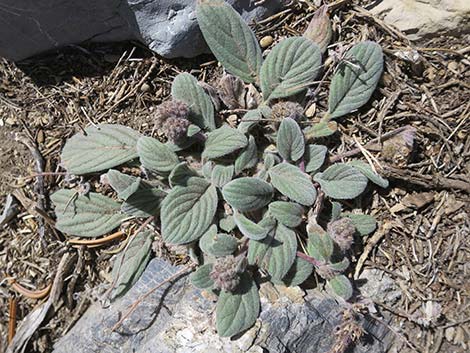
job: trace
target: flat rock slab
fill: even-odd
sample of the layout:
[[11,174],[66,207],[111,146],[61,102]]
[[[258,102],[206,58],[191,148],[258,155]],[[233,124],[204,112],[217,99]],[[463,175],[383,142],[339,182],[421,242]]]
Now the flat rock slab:
[[[104,309],[97,302],[91,306],[69,333],[56,343],[54,353],[92,353],[96,352],[115,353],[133,352],[140,353],[219,353],[223,352],[240,353],[244,352],[251,353],[321,353],[330,351],[335,339],[334,330],[341,320],[341,308],[336,301],[314,290],[307,295],[298,287],[289,288],[267,284],[261,287],[262,309],[256,325],[239,337],[230,339],[219,337],[214,328],[214,311],[215,305],[212,294],[195,289],[184,276],[161,287],[138,306],[136,311],[113,333],[111,329],[141,295],[176,273],[179,269],[160,259],[153,259],[135,286],[123,297]],[[366,320],[362,323],[367,333],[362,341],[354,348],[353,352],[385,352],[391,343],[391,336],[387,328],[377,322]]]
[[[142,42],[155,52],[167,58],[182,57],[192,57],[209,52],[196,21],[196,0],[86,0],[74,1],[52,0],[3,0],[0,4],[0,55],[15,61],[21,60],[36,54],[70,45],[89,41],[96,42],[108,42],[128,40],[137,40]],[[228,2],[238,11],[247,22],[261,19],[273,14],[281,8],[281,0],[267,0],[261,5],[256,5],[254,0],[229,0]]]

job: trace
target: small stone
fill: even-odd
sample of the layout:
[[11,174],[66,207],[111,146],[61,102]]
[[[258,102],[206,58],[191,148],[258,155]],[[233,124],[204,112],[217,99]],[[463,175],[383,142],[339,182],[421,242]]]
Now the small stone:
[[146,83],[143,83],[141,87],[140,86],[140,91],[143,92],[148,92],[150,90],[150,86]]
[[454,338],[455,334],[455,328],[453,327],[448,327],[445,331],[445,337],[448,342],[452,342]]
[[232,114],[228,116],[227,120],[228,124],[232,127],[236,127],[237,122],[238,120],[238,116],[236,114]]
[[5,121],[6,124],[12,126],[16,124],[16,119],[12,118],[13,117],[8,117]]
[[262,48],[266,48],[270,46],[273,42],[273,37],[269,35],[264,37],[260,40],[260,45]]
[[307,118],[311,118],[315,115],[316,111],[316,104],[314,103],[310,105],[307,109],[305,113],[305,115]]
[[451,61],[447,66],[449,70],[457,72],[458,70],[458,63],[455,61]]
[[37,138],[37,143],[41,144],[45,141],[45,137],[44,132],[42,129],[38,131]]

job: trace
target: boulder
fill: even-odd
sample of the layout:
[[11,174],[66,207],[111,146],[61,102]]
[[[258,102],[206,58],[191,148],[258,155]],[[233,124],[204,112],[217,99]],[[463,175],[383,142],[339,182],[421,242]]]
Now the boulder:
[[415,41],[427,38],[449,34],[456,35],[470,32],[470,0],[384,0],[378,2],[369,10],[374,14],[380,17],[387,23],[396,27],[407,35],[409,39]]
[[[232,339],[218,337],[214,327],[214,294],[195,289],[188,281],[187,276],[183,276],[173,282],[165,284],[144,300],[116,331],[110,330],[134,302],[144,293],[177,272],[179,268],[171,265],[160,259],[153,259],[137,283],[125,296],[105,308],[96,302],[90,307],[68,334],[59,340],[54,347],[54,353],[92,353],[96,352],[117,353],[131,352],[142,353],[261,353],[265,352],[274,353],[321,353],[330,351],[335,339],[335,328],[341,321],[342,307],[332,298],[315,290],[305,292],[298,287],[287,288],[266,283],[261,286],[261,313],[257,322],[252,328],[238,337]],[[362,324],[367,333],[352,352],[385,352],[390,345],[392,336],[385,326],[376,321],[365,319]]]
[[[209,52],[197,24],[195,12],[196,0],[86,0],[74,1],[52,0],[4,0],[0,6],[0,56],[16,61],[47,51],[84,42],[109,42],[129,40],[137,40],[142,42],[155,52],[167,58],[182,57],[192,57]],[[258,6],[253,0],[228,0],[247,22],[259,20],[276,12],[281,6],[281,0],[267,0]]]

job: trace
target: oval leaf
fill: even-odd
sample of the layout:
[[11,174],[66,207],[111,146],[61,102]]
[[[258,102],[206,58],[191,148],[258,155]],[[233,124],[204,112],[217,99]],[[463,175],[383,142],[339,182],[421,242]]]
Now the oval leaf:
[[279,153],[285,160],[290,161],[296,161],[300,159],[303,155],[305,151],[305,141],[304,136],[299,126],[296,121],[290,118],[284,118],[281,123],[278,131],[277,140],[277,146]]
[[372,233],[376,230],[377,224],[377,223],[376,219],[372,216],[364,214],[355,214],[349,213],[345,214],[341,214],[351,219],[358,233],[362,236],[364,236]]
[[280,201],[274,201],[269,206],[269,211],[272,216],[279,222],[289,227],[295,228],[301,224],[304,212],[304,208],[296,203]]
[[331,118],[336,118],[349,113],[357,109],[366,103],[370,98],[377,85],[383,70],[383,55],[381,47],[377,43],[366,41],[355,45],[346,53],[344,61],[341,63],[331,81],[329,97],[329,114]]
[[222,233],[217,233],[217,229],[215,225],[201,237],[199,241],[199,245],[202,251],[207,254],[217,257],[226,256],[231,254],[237,249],[238,245],[238,240],[234,237],[230,235]]
[[274,239],[271,243],[267,253],[264,258],[265,265],[267,270],[272,277],[280,281],[287,273],[291,267],[296,257],[297,245],[296,233],[290,229],[279,223],[275,232]]
[[197,80],[191,74],[185,73],[181,73],[175,77],[171,89],[171,95],[176,99],[185,102],[190,108],[190,113],[189,120],[190,120],[201,128],[205,128],[209,130],[215,129],[214,110],[210,96],[206,94],[203,88],[199,85]]
[[117,193],[119,198],[125,200],[131,195],[138,190],[141,184],[141,178],[136,177],[125,174],[120,172],[116,170],[109,170],[106,174],[107,180],[109,184]]
[[137,149],[142,165],[146,168],[156,173],[167,175],[179,164],[178,156],[166,145],[156,139],[149,137],[141,137],[137,143]]
[[270,201],[273,195],[273,189],[270,184],[260,179],[249,177],[245,177],[233,180],[224,186],[222,190],[222,194],[224,198],[231,206],[240,211],[243,212],[259,209],[267,205]]
[[308,173],[316,172],[324,163],[327,151],[327,147],[320,145],[307,145],[307,146],[304,158],[305,158],[305,171]]
[[216,212],[218,200],[216,188],[202,178],[190,178],[186,186],[177,186],[171,190],[162,203],[161,216],[162,236],[165,241],[172,244],[181,244],[188,243],[197,239],[204,233],[211,223]]
[[251,83],[257,80],[258,75],[262,61],[262,54],[256,38],[254,34],[238,13],[228,4],[221,0],[201,1],[197,6],[197,20],[204,37],[208,45],[213,53],[227,71],[247,82]]
[[72,235],[83,237],[94,237],[102,235],[117,228],[126,217],[120,211],[120,204],[113,200],[100,194],[91,192],[86,195],[79,195],[73,190],[62,189],[55,192],[51,197],[51,199],[55,206],[55,212],[57,217],[56,228],[62,232]]
[[213,184],[218,187],[222,187],[226,184],[232,180],[234,172],[234,166],[232,165],[215,165],[213,169],[212,170],[211,179]]
[[314,267],[311,263],[301,258],[297,257],[296,258],[292,266],[286,275],[280,280],[276,280],[275,278],[271,278],[271,281],[276,284],[283,284],[289,287],[297,286],[303,283],[312,274]]
[[312,257],[317,260],[325,262],[330,261],[331,256],[333,255],[334,247],[334,243],[331,237],[326,233],[321,234],[317,233],[310,233],[308,236],[307,249],[308,255]]
[[242,170],[253,168],[258,163],[257,152],[258,152],[255,140],[255,138],[250,134],[247,145],[240,154],[235,161],[235,174],[239,174]]
[[79,175],[101,171],[123,164],[137,157],[136,145],[140,135],[139,133],[127,127],[121,125],[103,124],[95,126],[90,126],[84,129],[86,134],[79,133],[67,140],[61,155],[61,161],[66,170],[70,173]]
[[259,109],[255,109],[253,110],[249,110],[242,118],[237,128],[239,130],[243,133],[247,133],[263,119],[263,115]]
[[242,214],[236,211],[234,214],[234,218],[235,222],[241,233],[245,236],[250,239],[256,240],[260,240],[264,239],[274,226],[276,222],[271,222],[263,221],[264,219],[258,223],[252,221]]
[[209,264],[205,264],[201,266],[194,272],[189,276],[190,281],[196,288],[201,289],[210,289],[214,286],[214,282],[210,276],[210,274],[212,270],[213,264],[211,263]]
[[321,188],[327,196],[337,199],[351,199],[360,195],[365,189],[367,185],[367,178],[356,169],[345,164],[340,163],[331,166],[322,173],[318,173],[314,176],[314,180],[320,184]]
[[351,298],[353,293],[353,289],[350,281],[346,276],[342,275],[338,275],[333,278],[327,281],[327,285],[331,292],[336,295],[347,301],[347,300]]
[[318,46],[306,38],[300,37],[292,37],[283,40],[273,48],[267,57],[261,68],[260,79],[263,96],[265,101],[291,96],[302,91],[312,84],[316,77],[321,66],[321,51]]
[[166,195],[166,193],[160,189],[147,186],[139,188],[136,192],[129,196],[124,202],[121,207],[121,212],[137,217],[145,217],[156,216],[159,212],[162,201]]
[[353,160],[347,164],[351,166],[358,170],[372,182],[377,185],[383,188],[387,188],[389,185],[388,180],[382,177],[372,170],[372,168],[366,163],[362,161],[358,160]]
[[260,300],[257,286],[248,274],[245,273],[240,276],[240,283],[237,289],[233,292],[221,291],[217,304],[216,311],[216,323],[218,334],[223,337],[230,337],[239,333],[251,327],[256,322],[260,309]]
[[183,163],[178,164],[171,172],[169,176],[169,181],[170,185],[172,188],[178,185],[182,186],[186,186],[189,179],[193,177],[197,177],[199,176],[196,171],[189,167],[186,162],[181,162]]
[[153,240],[152,233],[146,230],[135,235],[131,240],[126,250],[119,253],[114,262],[112,273],[113,282],[115,285],[111,295],[111,299],[115,299],[126,293],[137,281],[145,269],[150,259]]
[[298,167],[285,163],[281,163],[269,169],[269,177],[270,175],[272,185],[285,196],[303,205],[308,206],[312,205],[315,201],[317,193],[308,175],[302,172]]
[[204,150],[201,156],[205,159],[213,159],[221,157],[231,153],[246,146],[248,142],[246,137],[243,133],[238,130],[225,125],[224,126],[213,131],[209,133],[206,141]]

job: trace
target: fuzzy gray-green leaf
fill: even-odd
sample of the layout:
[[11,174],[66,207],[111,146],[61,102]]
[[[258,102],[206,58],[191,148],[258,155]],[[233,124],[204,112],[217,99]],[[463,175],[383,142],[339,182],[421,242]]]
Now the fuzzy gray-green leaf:
[[228,234],[222,233],[217,233],[217,229],[214,224],[199,240],[199,245],[202,251],[207,254],[217,257],[226,256],[232,254],[236,250],[238,246],[238,242],[236,238]]
[[233,216],[231,215],[229,215],[225,217],[220,219],[219,223],[219,227],[226,232],[230,232],[237,227]]
[[258,108],[253,110],[249,110],[242,118],[237,128],[239,130],[243,133],[247,133],[248,132],[255,126],[260,122],[263,117],[261,112]]
[[321,66],[321,51],[318,46],[306,38],[300,37],[290,37],[277,44],[268,55],[261,68],[260,80],[264,101],[291,96],[302,91],[312,84],[316,77]]
[[305,171],[308,173],[312,173],[317,171],[324,163],[327,151],[327,147],[322,145],[315,145],[311,144],[307,146],[304,158],[305,158]]
[[243,148],[247,145],[248,141],[246,137],[243,133],[238,130],[225,125],[209,133],[206,141],[204,150],[201,156],[205,159],[215,159],[224,156],[242,148]]
[[55,212],[57,217],[56,228],[60,231],[70,235],[74,235],[82,237],[95,237],[106,234],[108,232],[113,230],[119,226],[126,216],[120,212],[120,204],[113,200],[100,194],[91,192],[86,195],[77,195],[74,190],[62,189],[55,192],[51,197],[51,199],[55,206]]
[[142,182],[141,178],[128,175],[120,172],[116,170],[111,169],[105,174],[110,186],[117,192],[119,199],[127,199],[131,195],[138,190]]
[[312,273],[314,269],[313,264],[301,258],[297,257],[296,258],[293,264],[286,275],[280,280],[274,279],[276,278],[271,278],[271,281],[276,284],[283,284],[289,287],[297,286],[303,283]]
[[358,170],[372,182],[377,185],[383,188],[387,188],[389,185],[389,183],[387,179],[385,179],[372,170],[372,168],[366,163],[360,160],[353,160],[348,163],[348,164]]
[[246,272],[240,276],[240,284],[234,292],[221,291],[217,304],[216,311],[216,323],[218,334],[223,337],[231,337],[251,327],[256,322],[260,309],[260,300],[257,286],[250,276]]
[[274,226],[276,224],[260,221],[262,222],[257,223],[249,219],[241,213],[236,211],[234,214],[234,218],[235,222],[241,233],[245,236],[250,239],[256,240],[260,240],[264,239]]
[[244,170],[252,168],[256,165],[258,161],[257,154],[258,151],[255,139],[251,134],[248,139],[248,143],[246,147],[242,151],[235,161],[235,174],[238,174]]
[[138,155],[143,166],[148,169],[158,174],[167,175],[179,164],[178,156],[166,145],[156,139],[149,137],[142,137],[138,140],[137,147]]
[[295,260],[297,248],[297,240],[295,232],[281,224],[278,224],[275,231],[274,238],[264,258],[265,265],[267,270],[272,277],[280,280],[286,275]]
[[269,204],[269,211],[272,216],[279,222],[289,227],[295,228],[301,224],[304,212],[304,208],[300,205],[296,203],[290,202],[280,201],[276,201]]
[[285,160],[290,161],[296,161],[300,159],[303,155],[305,151],[305,141],[304,136],[299,126],[296,121],[290,118],[284,118],[280,124],[277,136],[277,146],[279,153]]
[[173,97],[186,103],[190,108],[190,114],[189,119],[201,128],[212,130],[216,128],[214,117],[214,108],[210,97],[198,83],[198,81],[191,75],[187,73],[181,73],[175,77],[171,89],[171,93]]
[[383,70],[383,55],[381,47],[376,43],[367,41],[356,44],[345,55],[345,59],[340,64],[336,72],[331,81],[329,97],[329,114],[331,118],[336,118],[349,113],[359,108],[366,103],[370,98],[377,85]]
[[197,6],[197,20],[204,37],[210,49],[227,71],[247,82],[251,83],[257,80],[262,61],[261,50],[254,34],[238,13],[229,5],[221,0],[201,1]]
[[315,201],[317,193],[308,175],[302,172],[298,167],[285,163],[281,163],[269,169],[269,177],[270,175],[272,185],[285,196],[296,202],[306,206],[312,205]]
[[212,270],[213,265],[214,264],[210,263],[209,264],[205,264],[197,268],[198,269],[189,276],[190,281],[196,288],[201,289],[209,289],[213,287],[214,283],[214,282],[210,276],[210,274]]
[[121,207],[121,212],[137,217],[145,217],[156,216],[159,212],[162,201],[166,195],[166,193],[160,189],[155,187],[141,187],[126,199],[123,203]]
[[351,219],[358,233],[362,236],[364,236],[372,233],[376,230],[377,226],[377,222],[375,218],[372,216],[364,214],[360,214],[344,213],[346,214],[341,214]]
[[114,262],[112,273],[113,282],[115,285],[111,295],[111,299],[115,299],[126,293],[137,281],[145,269],[150,259],[153,240],[152,233],[146,230],[139,233],[133,237],[125,251],[121,251],[117,256]]
[[140,135],[138,132],[122,125],[104,124],[85,128],[86,135],[81,132],[68,139],[61,154],[61,162],[67,171],[70,173],[78,175],[102,171],[123,164],[136,158],[137,156],[136,145]]
[[181,244],[188,243],[197,239],[203,234],[212,222],[217,208],[218,198],[216,188],[205,180],[201,178],[190,178],[185,186],[177,186],[171,190],[162,203],[161,214],[162,236],[165,241],[172,244]]
[[327,168],[324,172],[318,173],[314,176],[314,180],[320,184],[321,188],[327,196],[337,199],[352,199],[360,195],[365,189],[367,185],[367,178],[360,172],[356,169],[343,163],[338,163]]
[[308,236],[307,249],[308,255],[312,257],[317,260],[325,262],[329,261],[333,253],[334,249],[334,243],[331,237],[326,233],[310,233]]
[[211,179],[213,184],[218,187],[222,187],[226,184],[232,180],[234,173],[234,166],[232,165],[222,165],[216,164],[212,170]]
[[342,275],[338,275],[333,278],[329,280],[328,279],[327,285],[330,290],[336,295],[342,298],[347,301],[347,300],[351,298],[353,293],[353,289],[350,281],[346,276]]
[[197,172],[188,166],[187,162],[182,162],[177,165],[171,172],[168,179],[170,184],[172,188],[178,185],[182,186],[186,186],[187,184],[188,179],[199,176]]
[[224,186],[222,190],[222,194],[224,198],[231,206],[240,211],[243,212],[254,210],[264,207],[271,201],[273,194],[273,189],[270,184],[260,179],[251,177],[244,177],[233,180]]

